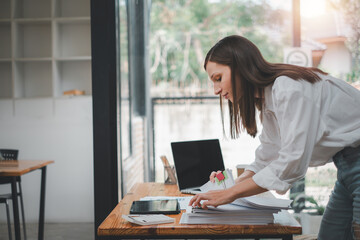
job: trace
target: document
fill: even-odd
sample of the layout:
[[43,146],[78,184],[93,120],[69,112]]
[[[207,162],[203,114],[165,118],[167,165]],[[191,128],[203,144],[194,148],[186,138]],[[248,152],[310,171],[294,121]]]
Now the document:
[[187,215],[189,214],[183,213],[179,223],[182,224],[216,224],[237,225],[263,225],[271,223],[274,221],[273,217],[257,219],[251,219],[247,217],[240,217],[236,216],[230,217],[203,217],[205,218],[198,217],[194,217]]
[[283,199],[271,198],[267,198],[256,196],[249,196],[251,197],[239,198],[232,202],[232,204],[242,206],[247,206],[252,208],[267,209],[289,209],[291,204],[292,200]]
[[291,200],[273,198],[265,197],[262,194],[244,198],[240,198],[229,204],[221,205],[217,207],[208,206],[208,209],[204,209],[196,207],[194,208],[190,206],[186,209],[186,213],[183,213],[179,224],[227,224],[234,225],[238,224],[242,225],[246,224],[253,225],[262,225],[272,223],[274,222],[274,214],[277,214],[281,212],[285,209],[289,209],[290,207]]
[[209,181],[200,187],[201,192],[207,192],[213,190],[221,190],[226,189],[232,187],[235,183],[232,173],[233,172],[229,169],[227,169],[222,172],[222,176],[223,178],[215,178],[215,182],[213,183],[214,182]]
[[164,215],[162,214],[157,214],[155,215],[122,215],[122,218],[130,222],[140,225],[150,225],[168,223],[173,223],[175,219]]
[[274,217],[273,213],[276,211],[258,211],[260,210],[255,211],[252,209],[245,207],[238,206],[230,204],[225,204],[227,205],[222,205],[217,208],[211,207],[208,209],[195,208],[189,207],[185,213],[183,213],[179,223],[182,224],[219,224],[242,225],[262,225],[272,223],[274,222]]

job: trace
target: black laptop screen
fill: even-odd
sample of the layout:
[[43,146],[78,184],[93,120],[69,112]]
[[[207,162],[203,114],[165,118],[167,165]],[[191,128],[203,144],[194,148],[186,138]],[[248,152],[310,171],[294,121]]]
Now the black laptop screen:
[[203,140],[180,142],[172,142],[171,144],[178,182],[180,190],[193,187],[198,187],[204,184],[209,180],[209,176],[212,171],[224,170],[224,165],[220,147],[219,140],[217,139],[212,139],[208,140]]

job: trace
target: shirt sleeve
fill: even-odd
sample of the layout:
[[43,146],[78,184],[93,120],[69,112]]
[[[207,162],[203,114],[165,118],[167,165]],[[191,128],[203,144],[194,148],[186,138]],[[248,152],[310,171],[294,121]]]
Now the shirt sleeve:
[[[273,91],[273,97],[275,116],[279,127],[280,145],[278,153],[278,157],[256,173],[253,178],[256,184],[268,190],[275,190],[280,194],[284,194],[290,188],[292,183],[304,177],[310,162],[317,136],[317,130],[320,124],[320,112],[312,96],[308,91],[305,96],[304,90],[311,91],[311,86],[305,89],[301,88],[302,84],[298,81],[290,80],[295,87],[286,88],[288,87],[275,88]],[[263,148],[262,152],[265,156],[267,150]]]
[[264,112],[263,115],[263,119],[267,121],[263,121],[263,128],[261,133],[259,137],[260,143],[259,147],[255,150],[255,161],[245,169],[252,171],[256,173],[268,165],[269,163],[278,158],[279,147],[277,139],[278,133],[275,132],[278,130],[271,117],[272,113]]

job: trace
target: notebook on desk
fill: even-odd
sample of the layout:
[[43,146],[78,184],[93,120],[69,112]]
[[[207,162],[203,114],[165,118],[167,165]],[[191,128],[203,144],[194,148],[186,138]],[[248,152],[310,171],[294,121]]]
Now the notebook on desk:
[[176,173],[179,190],[183,193],[197,194],[201,192],[200,187],[204,184],[209,181],[209,176],[212,171],[224,170],[224,165],[220,145],[218,139],[209,139],[207,140],[201,140],[177,142],[172,142],[171,145]]

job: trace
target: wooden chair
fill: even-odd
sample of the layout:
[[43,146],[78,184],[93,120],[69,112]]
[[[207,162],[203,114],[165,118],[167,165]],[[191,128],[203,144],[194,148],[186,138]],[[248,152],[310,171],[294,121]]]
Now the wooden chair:
[[[26,240],[26,226],[25,221],[24,206],[22,193],[21,182],[21,178],[20,176],[15,178],[18,185],[18,190],[17,195],[20,199],[21,212],[22,216],[23,227],[24,239]],[[0,149],[0,153],[2,161],[11,160],[17,160],[18,158],[18,150],[10,149]],[[12,200],[12,194],[10,193],[8,194],[4,194],[0,195],[0,203],[5,203],[7,210],[7,216],[9,235],[9,239],[12,240],[11,236],[10,217],[8,206],[8,200]],[[0,185],[9,184],[11,184],[12,177],[1,177],[0,180]]]

